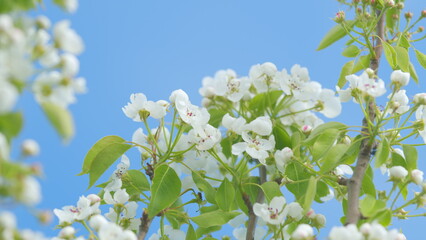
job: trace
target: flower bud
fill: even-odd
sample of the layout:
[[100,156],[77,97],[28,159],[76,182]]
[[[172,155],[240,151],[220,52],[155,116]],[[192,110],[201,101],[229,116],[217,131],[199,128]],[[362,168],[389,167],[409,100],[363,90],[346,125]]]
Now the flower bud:
[[397,14],[393,14],[392,17],[392,19],[397,20],[399,19],[399,15]]
[[399,86],[397,87],[405,86],[409,83],[410,77],[410,73],[407,73],[400,70],[396,70],[391,73],[391,82],[397,86]]
[[387,1],[386,1],[385,5],[386,7],[390,7],[391,8],[395,6],[395,4],[393,0],[389,0]]
[[424,174],[421,170],[415,169],[411,171],[411,180],[418,185],[422,184],[423,180],[423,174]]
[[292,239],[297,240],[303,240],[312,239],[313,235],[314,235],[313,230],[313,229],[310,225],[306,224],[300,224],[293,233],[292,235]]
[[419,93],[415,95],[413,99],[413,101],[415,104],[426,105],[426,93]]
[[361,233],[365,236],[369,235],[371,231],[372,226],[371,225],[370,223],[365,223],[361,225],[360,229],[359,229]]
[[24,156],[35,156],[39,154],[40,150],[38,143],[35,140],[31,139],[27,139],[23,141],[21,146],[21,150]]
[[413,13],[411,12],[407,12],[406,14],[405,12],[405,17],[408,21],[408,19],[412,19],[413,17]]
[[399,10],[402,10],[405,6],[403,2],[399,2],[396,6]]
[[306,214],[307,217],[311,219],[314,219],[316,215],[315,211],[312,209],[310,209]]
[[30,167],[31,171],[34,175],[39,176],[43,175],[43,167],[41,163],[37,162],[33,163],[32,163]]
[[337,11],[335,18],[333,20],[337,23],[342,23],[345,19],[345,12],[343,11],[339,11],[338,13]]
[[89,194],[87,197],[87,199],[89,199],[91,203],[91,205],[92,205],[101,201],[101,199],[98,195],[94,194]]
[[309,125],[306,125],[302,126],[302,131],[305,133],[310,133],[312,131],[312,127]]
[[345,136],[342,140],[343,143],[347,145],[350,145],[352,142],[351,138],[349,136]]
[[75,230],[72,226],[68,226],[64,228],[59,232],[59,237],[66,238],[71,237],[75,234]]
[[389,171],[390,179],[396,181],[402,180],[404,178],[408,175],[408,172],[404,167],[400,166],[395,166],[389,169]]
[[37,214],[38,221],[39,220],[42,224],[47,224],[51,223],[51,222],[53,218],[51,211],[45,210],[41,211]]
[[418,32],[420,33],[424,31],[424,27],[422,26],[420,26],[417,31]]
[[36,25],[38,28],[45,29],[49,29],[51,25],[50,19],[45,16],[38,16],[36,20]]
[[318,228],[321,228],[325,226],[326,222],[326,217],[324,215],[320,214],[316,214],[313,220],[314,221],[314,225]]
[[109,222],[101,215],[95,215],[90,218],[89,223],[90,227],[97,231],[101,228],[101,226],[106,224]]
[[425,18],[426,16],[426,10],[423,10],[421,13],[421,18]]
[[354,0],[352,2],[355,4],[357,4],[361,1],[359,0]]

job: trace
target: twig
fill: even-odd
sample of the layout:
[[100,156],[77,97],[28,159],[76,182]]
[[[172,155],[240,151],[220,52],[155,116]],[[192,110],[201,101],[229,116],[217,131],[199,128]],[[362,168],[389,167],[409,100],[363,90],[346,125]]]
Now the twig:
[[[255,231],[256,227],[257,217],[254,213],[253,211],[253,207],[247,195],[247,199],[243,194],[244,200],[248,208],[249,217],[247,229],[246,240],[253,240],[254,238]],[[259,167],[259,173],[260,183],[258,184],[262,185],[265,181],[266,183],[266,167],[263,165]],[[264,200],[264,195],[263,190],[259,190],[256,201],[258,203],[262,203]]]
[[[374,136],[370,136],[362,140],[359,153],[357,163],[354,172],[353,176],[349,179],[348,183],[348,211],[346,224],[356,224],[361,217],[359,209],[359,199],[362,182],[367,168],[369,166],[371,149],[374,142]],[[377,16],[381,16],[377,24],[376,30],[375,45],[374,47],[375,57],[370,60],[370,68],[376,72],[378,71],[380,58],[382,54],[383,47],[380,39],[384,39],[384,14],[377,10]],[[368,121],[373,122],[375,118],[376,112],[376,105],[374,99],[368,103],[367,112],[367,116],[363,120],[363,132],[369,133],[371,131],[368,127]],[[368,136],[367,134],[363,133],[362,136]]]
[[152,219],[149,219],[147,210],[144,210],[144,211],[141,218],[141,223],[139,227],[139,229],[138,240],[144,240],[148,232],[150,226],[152,222]]

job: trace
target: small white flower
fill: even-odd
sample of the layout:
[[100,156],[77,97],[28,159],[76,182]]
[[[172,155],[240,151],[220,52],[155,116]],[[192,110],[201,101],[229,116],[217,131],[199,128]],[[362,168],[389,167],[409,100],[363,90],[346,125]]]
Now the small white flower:
[[318,111],[321,112],[325,116],[329,118],[333,118],[338,116],[341,112],[342,108],[341,103],[338,97],[336,97],[333,91],[329,89],[323,89],[320,94],[318,100],[319,104],[322,108]]
[[8,81],[4,81],[0,79],[0,114],[5,113],[11,111],[14,107],[18,98],[19,94],[16,88],[11,84]]
[[400,180],[404,178],[408,175],[408,172],[404,167],[400,166],[394,166],[389,169],[389,175],[391,179],[396,180]]
[[208,150],[212,148],[218,143],[220,142],[221,138],[221,134],[219,130],[208,124],[207,125],[200,127],[195,128],[190,130],[188,133],[188,137],[190,141],[191,142],[196,144],[196,148],[199,150]]
[[20,201],[28,205],[34,205],[38,204],[41,200],[42,196],[41,193],[41,188],[40,184],[35,178],[31,176],[26,176],[23,180],[22,192],[20,193],[19,197],[18,197]]
[[349,175],[353,175],[353,171],[351,167],[348,165],[343,164],[336,167],[336,168],[334,172],[337,176]]
[[277,69],[275,65],[274,64],[269,62],[265,62],[265,63],[252,66],[249,72],[249,76],[254,85],[258,92],[263,93],[261,92],[266,92],[268,88],[273,89],[277,89],[279,84],[274,78],[276,73],[277,73]]
[[301,220],[301,219],[303,216],[303,209],[299,203],[297,202],[292,202],[286,206],[284,210],[285,214],[291,217],[297,221]]
[[[241,228],[235,228],[233,231],[233,236],[238,240],[245,240],[246,238],[247,232],[247,228],[243,227],[239,227]],[[265,228],[261,227],[256,227],[256,230],[254,234],[254,240],[262,240],[267,234],[267,232]]]
[[60,230],[62,231],[60,231],[58,236],[63,238],[67,238],[72,237],[75,233],[76,232],[74,228],[71,226],[67,226],[64,228]]
[[391,73],[391,82],[400,86],[404,86],[408,85],[410,78],[410,73],[407,73],[400,70],[396,70]]
[[230,116],[229,113],[227,113],[223,116],[222,121],[222,125],[230,131],[235,133],[239,135],[241,135],[244,129],[245,130],[246,128],[246,120],[243,118],[242,117],[236,118]]
[[[408,97],[406,95],[406,90],[399,90],[399,91],[395,93],[392,99],[393,100],[388,103],[386,114],[391,114],[395,113],[402,114],[408,111],[410,107],[408,106],[409,101]],[[389,94],[388,99],[390,99],[392,95],[390,95]]]
[[[178,240],[185,239],[186,235],[185,232],[182,231],[178,229],[174,229],[170,226],[169,225],[165,225],[164,228],[164,235],[168,237],[167,239],[172,240]],[[148,240],[160,240],[161,233],[159,229],[158,232],[152,235],[151,236]]]
[[143,93],[137,93],[130,96],[130,102],[124,107],[122,109],[125,115],[130,118],[134,121],[139,122],[145,121],[145,117],[151,116],[156,119],[162,119],[166,114],[167,105],[165,107],[163,102],[158,102],[148,101],[146,97]]
[[288,161],[293,157],[293,152],[291,148],[286,147],[281,150],[277,150],[274,155],[276,165],[279,171],[281,171],[283,174],[285,169],[284,168]]
[[79,54],[83,51],[84,47],[83,42],[81,38],[74,30],[70,28],[71,23],[67,20],[63,20],[55,24],[53,31],[54,33],[55,42],[59,47],[60,48],[67,52],[74,54]]
[[252,121],[248,124],[247,125],[246,129],[262,136],[267,136],[271,134],[272,130],[272,123],[269,117],[270,116],[261,116]]
[[413,98],[413,101],[415,104],[426,105],[426,93],[420,93],[416,94]]
[[292,239],[297,240],[304,240],[311,239],[314,235],[313,229],[310,225],[306,224],[300,224],[292,234]]
[[107,204],[111,204],[113,205],[118,204],[122,204],[126,203],[129,199],[129,196],[125,189],[118,189],[114,194],[114,196],[113,197],[109,191],[106,191],[104,194],[104,200]]
[[237,155],[238,155],[244,152],[244,151],[252,157],[259,160],[262,164],[266,164],[265,160],[269,156],[268,151],[272,150],[275,146],[275,140],[273,135],[270,136],[269,139],[264,139],[259,136],[254,137],[254,138],[250,136],[249,135],[245,130],[242,134],[242,135],[244,142],[237,143],[232,146],[232,154]]
[[284,211],[284,207],[286,203],[286,201],[284,197],[280,196],[281,197],[274,197],[271,201],[269,205],[265,203],[262,204],[256,203],[253,206],[253,210],[256,216],[260,217],[261,218],[266,222],[274,225],[278,225],[281,224],[286,216]]

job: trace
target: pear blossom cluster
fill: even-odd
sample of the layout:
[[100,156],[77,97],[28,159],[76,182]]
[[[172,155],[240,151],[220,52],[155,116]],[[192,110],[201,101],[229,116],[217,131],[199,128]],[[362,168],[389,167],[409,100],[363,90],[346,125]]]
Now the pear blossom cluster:
[[45,237],[42,233],[33,231],[28,229],[25,229],[21,230],[17,229],[17,221],[16,217],[12,212],[6,211],[0,211],[0,239],[17,239],[19,236],[19,239],[26,240],[47,240],[50,238]]
[[346,239],[363,240],[372,240],[376,239],[387,240],[406,240],[406,236],[395,229],[389,231],[384,227],[380,224],[376,222],[372,223],[365,223],[361,225],[359,229],[353,224],[350,224],[346,226],[340,227],[333,227],[329,235],[329,240],[342,240]]

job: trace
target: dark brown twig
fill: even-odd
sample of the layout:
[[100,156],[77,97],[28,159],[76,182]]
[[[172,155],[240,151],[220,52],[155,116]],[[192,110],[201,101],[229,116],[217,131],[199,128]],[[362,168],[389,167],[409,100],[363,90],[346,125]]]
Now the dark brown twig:
[[[255,232],[257,220],[257,216],[254,214],[252,205],[249,198],[247,198],[247,200],[245,198],[244,200],[248,208],[249,216],[249,218],[247,228],[246,240],[253,240]],[[262,166],[259,167],[259,171],[260,185],[261,185],[266,182],[266,167],[262,165]],[[259,190],[258,195],[256,201],[258,203],[263,203],[264,199],[264,195],[263,190]],[[246,202],[248,200],[248,203]]]

